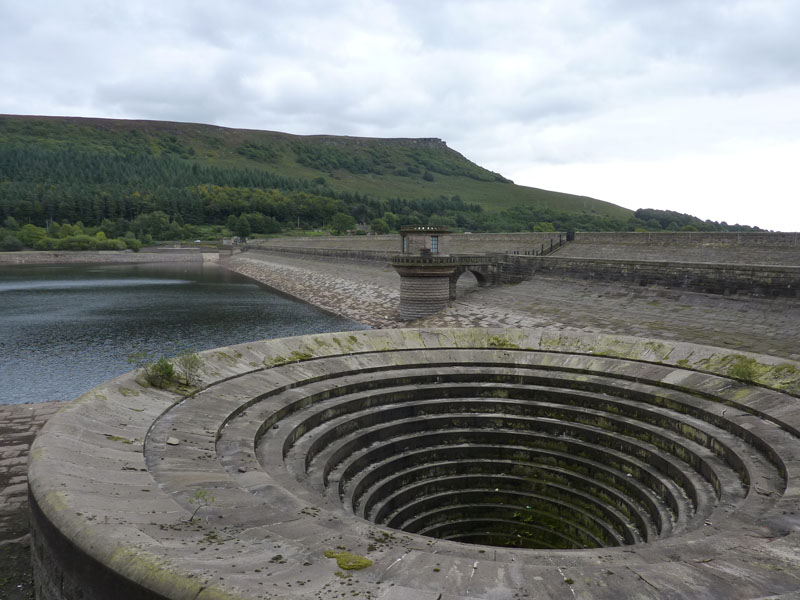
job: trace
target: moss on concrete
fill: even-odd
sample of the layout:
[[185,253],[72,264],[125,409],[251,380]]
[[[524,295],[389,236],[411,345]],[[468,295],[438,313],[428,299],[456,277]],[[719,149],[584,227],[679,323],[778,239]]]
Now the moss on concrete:
[[314,355],[309,352],[303,352],[296,350],[291,352],[290,356],[290,360],[295,362],[312,359]]
[[273,367],[281,365],[289,362],[288,359],[282,356],[278,355],[279,356],[274,356],[270,358],[264,358],[263,364],[267,367]]
[[647,341],[644,345],[647,350],[661,360],[666,360],[671,354],[674,349],[674,347],[669,346],[665,343],[653,341]]
[[237,352],[233,352],[231,355],[223,351],[216,351],[212,354],[214,358],[219,361],[229,365],[233,365],[237,363],[238,359],[242,357],[241,353]]
[[521,347],[519,345],[514,343],[505,337],[499,336],[491,336],[487,341],[487,346],[494,348],[511,349],[518,349]]
[[790,363],[771,364],[758,361],[756,358],[740,354],[733,353],[723,355],[715,354],[695,362],[695,367],[703,370],[734,378],[747,383],[754,383],[795,395],[800,395],[800,368],[794,364]]
[[373,561],[365,557],[353,554],[343,550],[326,550],[324,554],[326,558],[332,558],[336,559],[338,567],[345,570],[360,570],[369,567],[373,564]]
[[763,373],[769,368],[759,363],[755,359],[736,354],[733,358],[727,368],[726,375],[748,382],[753,382]]

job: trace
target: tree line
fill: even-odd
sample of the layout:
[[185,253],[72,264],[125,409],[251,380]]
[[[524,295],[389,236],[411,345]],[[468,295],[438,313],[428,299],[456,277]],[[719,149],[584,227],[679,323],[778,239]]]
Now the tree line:
[[[581,230],[585,231],[682,230],[715,231],[751,231],[757,228],[706,221],[671,211],[640,209],[627,221],[588,213],[570,213],[532,206],[521,206],[490,213],[456,195],[422,199],[376,198],[364,194],[333,191],[322,176],[312,179],[294,178],[242,167],[206,166],[168,154],[127,153],[73,146],[16,146],[12,144],[0,147],[0,224],[30,225],[44,230],[49,240],[64,240],[73,236],[52,235],[60,226],[77,226],[90,238],[102,231],[106,240],[136,240],[147,243],[153,240],[186,239],[201,236],[203,227],[212,226],[240,235],[269,234],[288,229],[328,229],[341,234],[358,224],[379,234],[398,230],[401,226],[433,224],[474,232]],[[18,229],[5,226],[0,234],[17,238]]]

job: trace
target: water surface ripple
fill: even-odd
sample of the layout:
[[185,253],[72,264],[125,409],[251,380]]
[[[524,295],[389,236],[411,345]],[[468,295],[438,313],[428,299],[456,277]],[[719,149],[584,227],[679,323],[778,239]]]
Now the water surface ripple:
[[325,312],[267,289],[240,275],[207,263],[170,263],[145,265],[55,265],[0,267],[0,404],[73,399],[93,386],[132,369],[126,360],[132,352],[145,351],[158,355],[173,356],[188,348],[207,349],[251,340],[340,330],[364,328],[360,324]]

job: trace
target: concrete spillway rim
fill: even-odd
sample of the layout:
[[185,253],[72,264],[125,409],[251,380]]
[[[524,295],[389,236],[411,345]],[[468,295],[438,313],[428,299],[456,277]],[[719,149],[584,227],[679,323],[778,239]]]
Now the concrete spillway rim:
[[[141,386],[132,372],[91,390],[64,408],[44,429],[31,450],[30,486],[35,515],[78,553],[163,598],[193,597],[254,597],[237,586],[237,574],[228,559],[213,563],[205,570],[198,566],[173,526],[187,518],[190,507],[175,502],[150,475],[142,448],[152,425],[165,411],[186,400],[177,393]],[[748,386],[728,380],[738,402],[752,401],[754,408],[799,431],[800,419],[792,406],[760,405],[760,397],[774,389],[800,396],[800,363],[767,356],[730,351],[714,347],[624,336],[599,335],[548,329],[433,329],[429,330],[377,330],[314,335],[247,343],[202,353],[204,367],[200,387],[207,391],[225,382],[235,383],[243,375],[273,370],[286,365],[311,366],[318,359],[341,357],[369,360],[369,355],[397,350],[421,350],[438,348],[487,349],[498,353],[523,351],[563,353],[585,364],[596,356],[676,367],[663,382],[681,384],[694,370],[728,376],[733,366],[744,361],[759,387]],[[521,565],[531,559],[529,568],[543,574],[535,576],[564,585],[561,573],[532,558],[531,551],[491,550],[460,544],[436,543],[438,562],[445,559],[456,574],[470,561],[486,561],[489,552],[494,565]],[[398,588],[415,589],[415,568],[399,562],[388,573],[392,554],[389,550],[380,565],[388,570],[378,584],[374,577],[367,587],[386,595],[390,581]],[[430,540],[398,533],[396,545],[411,548],[418,565],[430,553]],[[593,552],[582,559],[574,553],[552,552],[548,555],[585,571],[599,555]],[[739,532],[725,532],[717,538],[721,548],[733,546]],[[327,565],[320,575],[318,555],[311,570],[316,584],[330,574]],[[644,562],[659,563],[657,543],[630,552],[656,552]],[[280,588],[285,597],[307,597],[302,591],[288,589],[286,581]],[[791,545],[795,536],[791,526],[784,542]],[[346,538],[348,526],[346,520],[337,525]],[[605,549],[603,555],[618,555],[623,551]],[[224,584],[216,578],[221,569],[226,573]],[[225,398],[234,407],[238,398]],[[700,549],[702,538],[691,540]],[[184,541],[191,546],[192,533]]]

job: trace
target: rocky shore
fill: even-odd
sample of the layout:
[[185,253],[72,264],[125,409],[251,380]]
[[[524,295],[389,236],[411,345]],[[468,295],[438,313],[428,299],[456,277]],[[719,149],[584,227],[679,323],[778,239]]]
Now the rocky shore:
[[398,320],[399,294],[398,276],[390,266],[377,263],[350,263],[332,260],[313,260],[282,255],[268,255],[260,253],[243,253],[221,260],[222,266],[248,277],[279,291],[338,315],[349,318],[374,328],[398,327],[403,323]]

